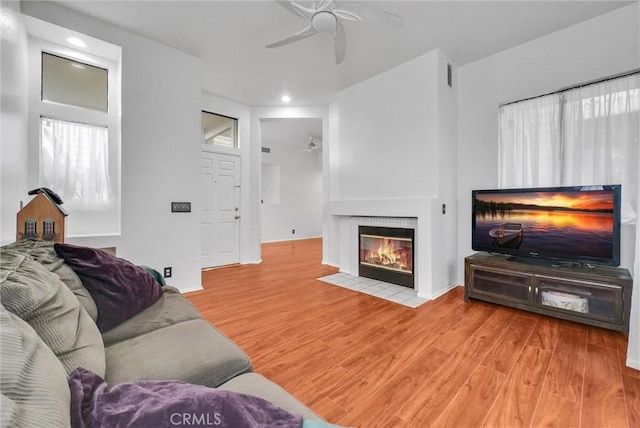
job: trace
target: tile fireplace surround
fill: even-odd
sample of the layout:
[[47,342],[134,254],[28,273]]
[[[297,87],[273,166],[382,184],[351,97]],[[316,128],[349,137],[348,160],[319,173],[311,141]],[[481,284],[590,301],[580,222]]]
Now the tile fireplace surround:
[[334,262],[341,273],[359,277],[359,226],[370,226],[415,229],[414,244],[414,289],[418,298],[432,300],[452,289],[456,284],[447,284],[446,273],[440,249],[433,246],[441,234],[441,223],[433,224],[431,216],[440,215],[442,201],[435,199],[401,199],[397,200],[366,200],[332,201],[329,205],[330,224],[335,236],[331,249]]

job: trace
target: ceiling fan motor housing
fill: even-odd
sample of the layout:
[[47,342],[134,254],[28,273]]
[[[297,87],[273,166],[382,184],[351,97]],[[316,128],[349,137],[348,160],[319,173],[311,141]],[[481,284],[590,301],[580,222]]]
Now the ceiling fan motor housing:
[[321,33],[327,34],[331,36],[335,39],[337,32],[337,27],[338,19],[332,12],[328,11],[321,11],[314,14],[311,20],[312,25],[315,30]]

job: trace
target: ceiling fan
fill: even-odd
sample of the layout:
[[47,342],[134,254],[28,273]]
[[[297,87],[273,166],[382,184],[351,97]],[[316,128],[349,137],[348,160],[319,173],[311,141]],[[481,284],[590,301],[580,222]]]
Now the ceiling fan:
[[370,3],[358,2],[341,2],[339,7],[334,0],[322,0],[305,5],[300,2],[291,1],[276,1],[283,7],[292,13],[308,20],[308,24],[305,28],[294,34],[266,46],[268,48],[274,48],[298,41],[319,33],[327,34],[334,43],[335,50],[336,64],[340,64],[344,61],[346,50],[346,33],[341,21],[368,21],[374,23],[385,24],[397,28],[401,27],[403,21],[400,16],[380,9]]
[[313,137],[309,137],[309,141],[306,146],[302,147],[302,151],[311,152],[319,152],[323,149],[315,143],[315,139]]

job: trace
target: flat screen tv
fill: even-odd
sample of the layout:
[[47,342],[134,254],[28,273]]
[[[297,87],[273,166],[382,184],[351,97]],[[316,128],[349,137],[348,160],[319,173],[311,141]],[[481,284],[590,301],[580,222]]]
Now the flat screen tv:
[[527,260],[574,262],[618,266],[620,261],[620,229],[621,185],[606,185],[602,186],[588,186],[479,190],[472,191],[472,248],[476,251],[481,251],[506,254]]

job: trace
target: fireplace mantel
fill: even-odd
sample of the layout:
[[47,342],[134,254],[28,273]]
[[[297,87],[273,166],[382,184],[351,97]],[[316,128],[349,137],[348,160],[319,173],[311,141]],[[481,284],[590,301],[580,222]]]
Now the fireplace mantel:
[[329,202],[329,214],[336,216],[367,216],[390,217],[420,217],[428,214],[431,210],[432,198],[403,198],[401,199],[352,200],[335,200]]

